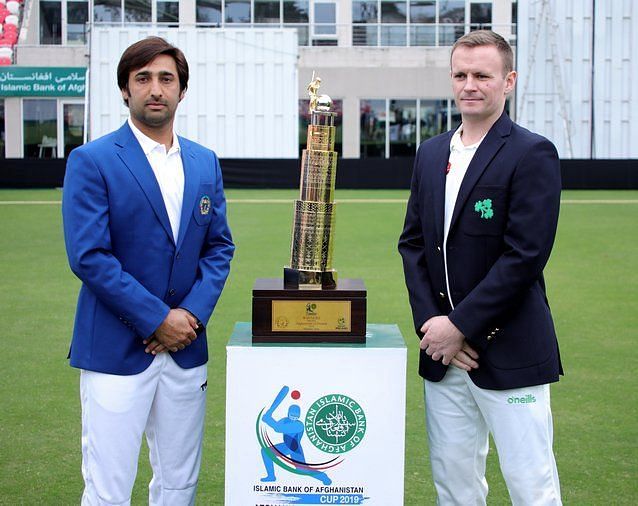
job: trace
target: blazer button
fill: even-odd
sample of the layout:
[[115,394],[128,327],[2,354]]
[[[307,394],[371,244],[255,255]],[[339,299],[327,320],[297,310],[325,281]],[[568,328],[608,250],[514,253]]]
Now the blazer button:
[[169,296],[174,296],[176,292],[175,289],[170,289],[169,292]]
[[439,292],[439,295],[441,299],[445,299],[446,297],[445,293],[441,292]]
[[487,335],[487,339],[488,341],[493,339],[494,336],[493,335],[489,335],[488,337]]
[[437,251],[440,252],[441,252],[441,247],[439,246],[437,246]]

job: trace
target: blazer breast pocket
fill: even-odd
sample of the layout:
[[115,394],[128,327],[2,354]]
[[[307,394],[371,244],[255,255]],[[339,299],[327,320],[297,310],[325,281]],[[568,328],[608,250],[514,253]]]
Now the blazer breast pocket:
[[201,226],[206,226],[210,224],[213,213],[213,204],[212,200],[213,196],[213,184],[204,183],[200,185],[196,204],[193,211],[193,216],[196,223]]
[[505,227],[507,216],[507,205],[506,188],[503,186],[480,186],[476,185],[472,191],[466,202],[464,209],[460,218],[461,225],[461,229],[465,234],[473,236],[498,236],[502,235]]

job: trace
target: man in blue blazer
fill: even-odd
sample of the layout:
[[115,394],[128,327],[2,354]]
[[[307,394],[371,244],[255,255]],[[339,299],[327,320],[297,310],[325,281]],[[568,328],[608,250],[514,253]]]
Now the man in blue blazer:
[[485,504],[488,489],[484,473],[490,432],[498,450],[500,464],[513,504],[561,504],[558,476],[552,449],[552,425],[548,384],[557,381],[562,371],[555,332],[545,292],[543,271],[551,252],[557,227],[560,195],[560,169],[556,150],[550,141],[514,124],[504,112],[505,99],[515,86],[512,50],[503,38],[490,31],[474,31],[459,39],[452,48],[451,75],[455,101],[463,119],[460,128],[425,141],[417,152],[404,228],[399,243],[415,328],[421,339],[419,373],[425,380],[426,413],[432,471],[439,504]]
[[149,504],[194,504],[200,462],[205,410],[207,348],[206,325],[219,298],[228,275],[234,248],[226,217],[226,208],[219,162],[213,152],[173,133],[174,113],[188,86],[188,65],[182,52],[159,37],[149,37],[130,46],[122,55],[118,68],[118,84],[131,117],[120,129],[73,151],[68,160],[62,207],[66,247],[71,269],[82,280],[70,353],[70,365],[81,369],[82,439],[84,490],[82,504],[129,504],[136,473],[142,434],[146,433],[154,475],[149,487]]

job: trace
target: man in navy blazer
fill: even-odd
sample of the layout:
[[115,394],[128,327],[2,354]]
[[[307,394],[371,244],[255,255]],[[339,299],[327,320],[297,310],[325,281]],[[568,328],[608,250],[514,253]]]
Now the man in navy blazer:
[[136,471],[142,434],[146,432],[154,474],[149,489],[149,504],[193,504],[200,465],[205,406],[207,349],[206,325],[219,298],[228,275],[234,248],[226,217],[226,207],[219,162],[212,151],[173,133],[173,122],[177,106],[184,96],[188,80],[188,65],[182,52],[159,37],[150,37],[131,46],[123,53],[118,68],[118,83],[131,117],[120,129],[74,150],[69,157],[64,185],[62,214],[69,265],[82,282],[79,296],[70,355],[70,365],[81,369],[82,435],[84,490],[82,504],[129,504]]
[[549,258],[556,232],[560,197],[560,171],[557,151],[550,141],[513,123],[504,112],[505,98],[513,90],[516,80],[511,47],[502,37],[490,31],[473,31],[458,40],[452,48],[451,63],[452,88],[463,121],[459,129],[427,140],[418,148],[405,222],[399,243],[415,328],[421,339],[419,373],[425,380],[425,395],[430,457],[439,504],[485,504],[488,489],[484,474],[490,432],[498,450],[500,464],[513,504],[561,504],[556,465],[552,449],[552,425],[548,384],[557,381],[562,371],[554,327],[545,291],[543,270]]

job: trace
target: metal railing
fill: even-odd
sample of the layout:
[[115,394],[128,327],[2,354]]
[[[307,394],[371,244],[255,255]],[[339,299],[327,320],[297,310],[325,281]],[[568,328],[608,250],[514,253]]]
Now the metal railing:
[[[492,29],[504,35],[513,46],[516,42],[516,24],[505,25],[460,23],[456,24],[446,23],[362,23],[343,24],[324,23],[196,23],[196,27],[213,29],[224,28],[257,28],[261,29],[276,28],[297,28],[299,46],[323,46],[327,45],[345,47],[451,47],[457,39],[463,35],[477,29]],[[119,23],[93,23],[94,26],[114,25],[119,26],[140,24],[136,23],[117,22]],[[177,27],[185,25],[176,23],[151,23],[155,26]]]

